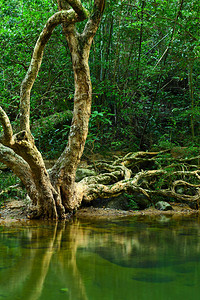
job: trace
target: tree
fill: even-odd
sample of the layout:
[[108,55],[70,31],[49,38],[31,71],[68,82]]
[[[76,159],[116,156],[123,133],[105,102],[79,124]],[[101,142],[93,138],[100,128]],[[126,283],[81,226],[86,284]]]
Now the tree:
[[[21,85],[20,104],[20,127],[19,132],[13,134],[13,128],[4,108],[5,99],[0,108],[0,119],[3,129],[3,134],[0,141],[0,161],[8,166],[22,181],[33,204],[33,216],[56,219],[65,217],[67,213],[77,209],[82,202],[90,202],[95,199],[114,197],[122,193],[126,193],[130,195],[141,194],[148,199],[149,203],[154,203],[161,198],[181,201],[187,203],[191,201],[198,205],[200,195],[199,152],[196,148],[191,158],[183,147],[184,155],[180,154],[174,156],[170,149],[158,152],[146,152],[130,153],[113,161],[95,162],[95,167],[98,175],[85,178],[76,184],[75,179],[76,170],[82,154],[87,136],[92,97],[92,89],[88,61],[92,41],[99,25],[104,10],[105,0],[95,0],[91,15],[83,6],[80,0],[58,0],[59,12],[55,13],[47,22],[36,43],[30,65],[26,75]],[[118,11],[118,15],[111,13],[112,4],[110,1],[110,13],[111,27],[103,26],[100,33],[103,34],[103,27],[109,36],[108,46],[111,50],[115,44],[115,52],[105,49],[100,49],[98,57],[105,58],[106,64],[101,68],[100,85],[96,81],[97,91],[104,90],[105,96],[100,106],[105,107],[107,102],[114,108],[115,123],[121,132],[123,140],[128,140],[129,146],[133,148],[131,136],[135,138],[135,132],[138,127],[129,121],[138,119],[143,124],[143,119],[150,118],[148,112],[152,105],[150,101],[152,95],[157,95],[156,81],[157,73],[154,67],[159,67],[170,41],[170,35],[165,33],[168,26],[160,26],[152,31],[151,44],[149,40],[148,22],[154,22],[149,16],[155,17],[158,3],[143,1],[141,8],[128,3],[123,20],[120,11],[123,3],[119,1],[115,4]],[[73,119],[68,138],[68,144],[52,168],[47,171],[41,154],[37,148],[30,129],[30,95],[32,87],[39,71],[45,46],[49,40],[55,27],[61,23],[71,54],[75,86]],[[93,114],[93,120],[97,122],[98,131],[103,132],[106,126],[100,126],[106,124],[110,127],[110,122],[103,112],[95,110]],[[131,30],[129,36],[129,26],[124,30],[126,18],[131,21],[134,14],[133,9],[138,9],[139,23],[136,16],[135,22],[131,23]],[[163,85],[159,92],[171,83],[170,67],[165,64],[167,77],[163,79]],[[134,39],[127,49],[121,41],[121,31],[129,43],[133,35]],[[152,108],[154,111],[153,115],[158,114],[160,97]],[[177,51],[175,46],[170,51],[170,56],[176,57]],[[124,120],[131,125],[129,128],[120,126]],[[150,130],[154,129],[153,121],[148,120]],[[79,33],[77,27],[79,21],[83,30]],[[148,53],[151,57],[150,63],[145,57]],[[119,63],[122,57],[125,64]],[[135,48],[135,39],[139,42]],[[159,121],[160,127],[165,123]],[[138,58],[134,63],[133,56]],[[155,77],[146,81],[145,78]],[[169,2],[162,2],[165,6]],[[125,80],[121,77],[125,73]],[[174,41],[179,45],[178,39]],[[100,45],[104,44],[101,39]],[[170,15],[172,10],[168,9]],[[165,43],[163,48],[161,42]],[[107,82],[107,87],[103,84]],[[121,148],[123,143],[119,143]]]
[[[88,61],[92,40],[97,30],[104,10],[105,0],[95,0],[91,15],[88,10],[84,8],[80,0],[58,0],[59,11],[49,18],[36,43],[29,68],[21,85],[20,94],[20,131],[14,134],[11,123],[5,111],[0,106],[0,119],[3,129],[3,134],[0,141],[0,161],[8,166],[21,180],[25,187],[34,207],[36,208],[36,216],[48,218],[64,218],[66,213],[75,209],[79,206],[81,200],[76,190],[75,179],[76,170],[82,154],[88,130],[88,124],[91,110],[92,90]],[[35,145],[34,139],[31,133],[30,126],[30,96],[32,87],[39,71],[42,60],[44,49],[53,32],[54,28],[60,24],[63,24],[63,29],[71,54],[74,76],[75,87],[73,119],[68,139],[68,143],[65,149],[49,173],[47,171],[41,154]],[[79,33],[76,28],[76,23],[84,20],[88,19],[82,33]]]

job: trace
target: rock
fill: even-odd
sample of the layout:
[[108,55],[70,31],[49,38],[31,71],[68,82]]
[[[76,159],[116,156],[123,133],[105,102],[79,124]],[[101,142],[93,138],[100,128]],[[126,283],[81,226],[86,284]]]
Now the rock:
[[151,204],[148,198],[144,194],[140,194],[135,192],[135,193],[132,194],[131,197],[132,195],[132,200],[136,203],[139,209],[142,210],[147,208],[151,206]]
[[102,208],[102,207],[111,209],[126,210],[131,210],[129,209],[136,210],[140,209],[139,210],[148,208],[151,204],[148,198],[144,195],[139,194],[135,193],[132,195],[128,195],[125,193],[124,193],[120,195],[119,196],[110,198],[102,199],[99,198],[91,202],[91,205],[96,208]]
[[149,273],[141,272],[133,276],[132,279],[135,280],[143,282],[154,283],[167,283],[175,280],[175,277],[173,276],[167,275],[160,273],[157,272],[155,277],[155,273],[153,273],[147,272]]
[[188,201],[188,206],[192,209],[194,209],[198,210],[199,209],[197,201]]
[[184,187],[182,186],[178,186],[176,189],[176,193],[180,194],[184,194]]
[[129,210],[130,208],[128,204],[128,200],[125,198],[123,194],[116,197],[108,198],[98,198],[94,200],[90,203],[94,208],[104,208],[108,209],[123,210]]
[[89,169],[79,168],[81,169],[77,169],[76,174],[76,182],[78,182],[82,180],[84,178],[89,176],[93,176],[97,175],[95,171],[96,170]]
[[155,204],[155,208],[162,211],[173,210],[172,206],[167,202],[163,201],[159,201]]
[[22,200],[12,200],[8,202],[6,206],[7,206],[8,209],[19,209],[25,207],[25,202]]
[[114,198],[110,198],[106,206],[106,208],[114,209],[127,210],[129,209],[128,202],[126,198],[121,195],[119,196]]

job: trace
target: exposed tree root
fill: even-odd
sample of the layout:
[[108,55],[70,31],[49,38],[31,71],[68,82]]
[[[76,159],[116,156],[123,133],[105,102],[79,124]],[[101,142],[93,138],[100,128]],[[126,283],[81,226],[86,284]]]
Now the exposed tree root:
[[194,161],[199,162],[199,156],[188,158],[173,158],[169,149],[168,151],[154,152],[142,152],[130,153],[124,156],[108,162],[102,161],[95,162],[95,169],[99,174],[96,176],[92,176],[82,179],[77,185],[78,194],[82,194],[83,202],[90,202],[95,199],[100,198],[108,198],[115,197],[125,192],[129,194],[134,194],[136,193],[145,195],[149,200],[150,202],[155,203],[159,198],[163,198],[174,201],[187,203],[195,201],[197,209],[199,205],[200,195],[200,171],[199,164],[194,164]]
[[[87,204],[96,199],[102,199],[116,197],[124,193],[132,195],[134,200],[135,195],[142,195],[149,203],[153,205],[161,199],[182,203],[193,204],[192,206],[198,209],[200,197],[200,169],[198,164],[194,165],[194,160],[198,162],[198,156],[191,159],[187,159],[187,164],[183,158],[177,159],[172,157],[170,151],[160,152],[144,152],[130,153],[122,157],[116,157],[112,160],[108,161],[95,161],[95,168],[97,175],[83,178],[80,182],[76,182],[75,189],[73,196],[74,202],[73,207],[64,207],[62,203],[62,199],[65,187],[63,184],[61,187],[62,192],[57,191],[52,188],[40,191],[40,194],[43,194],[45,201],[41,206],[35,205],[33,201],[29,218],[39,218],[44,217],[44,209],[46,212],[46,218],[55,219],[68,217],[70,213],[79,208],[81,204]],[[9,191],[12,187],[0,192],[1,194]],[[53,197],[47,197],[46,193],[53,193]],[[51,203],[51,199],[54,199],[54,204]],[[192,162],[189,165],[188,161]]]

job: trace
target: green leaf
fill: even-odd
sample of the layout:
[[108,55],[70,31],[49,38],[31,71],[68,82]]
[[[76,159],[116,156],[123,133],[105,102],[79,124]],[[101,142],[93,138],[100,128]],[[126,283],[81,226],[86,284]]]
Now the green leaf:
[[66,293],[70,290],[67,288],[61,288],[60,291],[64,293]]

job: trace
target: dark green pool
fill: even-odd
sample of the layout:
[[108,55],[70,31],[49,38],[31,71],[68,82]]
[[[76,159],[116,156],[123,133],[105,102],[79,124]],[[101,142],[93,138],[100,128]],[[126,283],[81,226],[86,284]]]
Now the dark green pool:
[[159,300],[193,300],[198,298],[200,294],[200,220],[196,217],[173,219],[164,215],[156,218],[144,217],[105,221],[75,220],[65,224],[31,223],[22,226],[14,224],[0,227],[0,299],[18,300],[57,300],[61,299],[80,300]]

